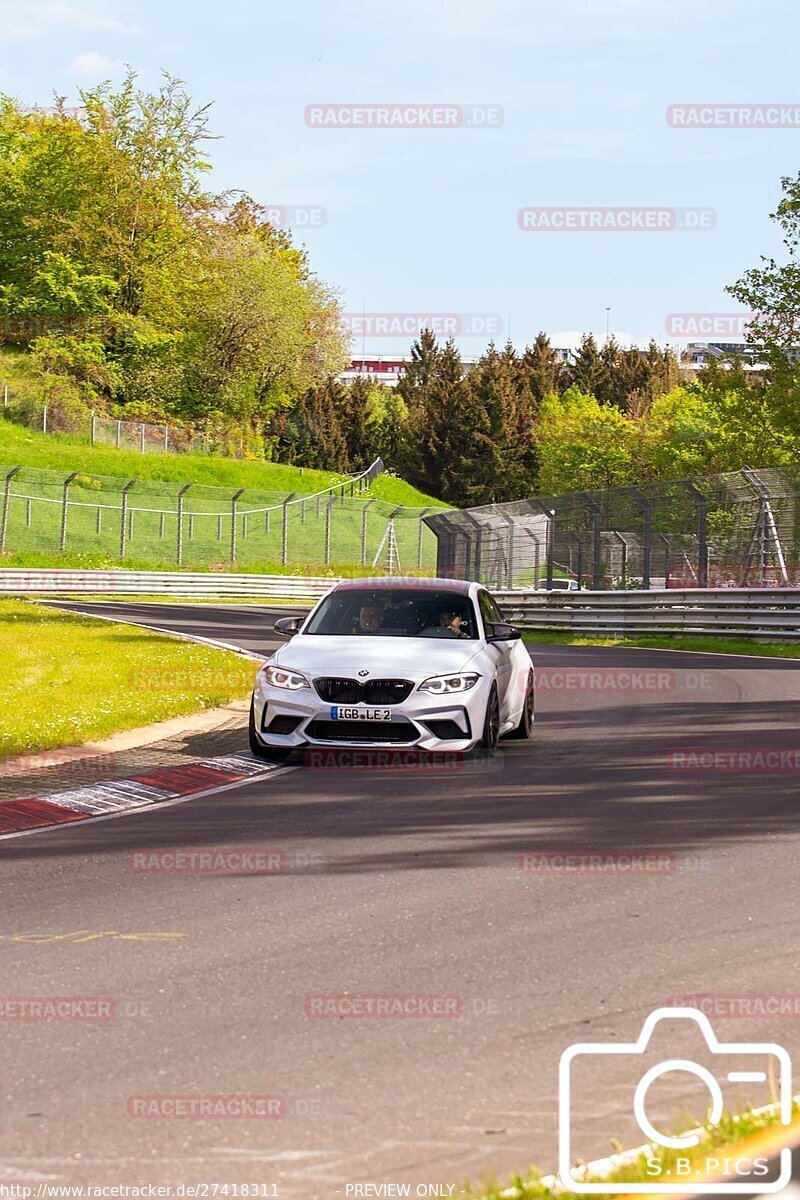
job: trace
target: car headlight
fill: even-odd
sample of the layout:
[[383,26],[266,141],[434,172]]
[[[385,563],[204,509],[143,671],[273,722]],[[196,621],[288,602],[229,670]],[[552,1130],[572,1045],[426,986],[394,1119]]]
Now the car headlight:
[[477,673],[460,673],[428,678],[419,685],[419,690],[438,695],[464,692],[472,688],[478,681],[480,677]]
[[274,687],[292,690],[298,690],[309,686],[307,679],[301,673],[275,666],[266,666],[264,670],[264,677],[267,683]]

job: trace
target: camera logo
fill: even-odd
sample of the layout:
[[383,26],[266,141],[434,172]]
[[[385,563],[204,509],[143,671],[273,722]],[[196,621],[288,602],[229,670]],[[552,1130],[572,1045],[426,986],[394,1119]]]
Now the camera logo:
[[[660,1008],[647,1017],[638,1040],[633,1043],[577,1043],[564,1050],[559,1065],[559,1176],[566,1190],[577,1194],[668,1193],[685,1194],[692,1189],[688,1180],[660,1183],[643,1164],[642,1179],[617,1183],[605,1180],[589,1182],[582,1177],[586,1169],[575,1165],[576,1159],[572,1151],[572,1099],[576,1068],[582,1060],[593,1059],[599,1067],[607,1056],[645,1056],[658,1021],[685,1020],[697,1025],[710,1054],[721,1056],[715,1072],[689,1059],[671,1058],[657,1063],[639,1075],[632,1100],[633,1117],[651,1146],[677,1151],[690,1150],[700,1145],[700,1134],[691,1132],[677,1136],[666,1135],[654,1127],[647,1114],[648,1091],[654,1083],[669,1072],[681,1072],[703,1082],[709,1091],[708,1120],[713,1126],[721,1121],[725,1107],[721,1079],[731,1084],[773,1084],[777,1091],[780,1124],[788,1126],[792,1121],[791,1062],[787,1050],[773,1043],[719,1043],[707,1017],[696,1008]],[[791,1150],[787,1147],[780,1152],[780,1179],[766,1181],[758,1159],[741,1160],[753,1169],[736,1169],[731,1182],[701,1182],[702,1193],[775,1193],[785,1188],[791,1177]],[[720,1161],[709,1158],[704,1171],[694,1171],[695,1176],[715,1173]],[[676,1166],[677,1173],[685,1176],[689,1170]],[[732,1061],[726,1061],[726,1056],[735,1057],[736,1070]],[[641,1156],[642,1164],[654,1161]],[[676,1160],[689,1164],[689,1158]]]

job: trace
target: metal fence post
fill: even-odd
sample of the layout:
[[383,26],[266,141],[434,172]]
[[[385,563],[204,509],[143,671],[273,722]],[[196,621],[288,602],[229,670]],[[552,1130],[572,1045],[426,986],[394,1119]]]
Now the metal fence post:
[[552,590],[554,574],[555,532],[555,524],[556,514],[554,509],[550,509],[541,501],[535,498],[531,501],[547,519],[546,542],[546,584],[547,590]]
[[135,479],[128,482],[122,490],[121,496],[120,549],[119,553],[121,558],[125,556],[126,534],[126,519],[127,513],[128,493],[132,487],[137,483]]
[[95,439],[96,417],[94,410],[92,410],[91,413],[90,440],[92,446],[96,445],[95,444]]
[[7,525],[11,480],[21,471],[21,466],[17,466],[9,471],[6,475],[4,485],[2,519],[0,519],[0,552],[5,549]]
[[79,472],[75,471],[66,477],[63,484],[60,537],[60,549],[63,553],[66,547],[67,527],[68,499],[68,492],[70,483],[75,479]]
[[649,499],[635,487],[630,487],[630,493],[642,509],[643,523],[643,571],[642,584],[643,590],[650,590],[651,582],[652,542],[652,505]]
[[282,556],[281,560],[283,565],[286,565],[288,560],[288,505],[295,495],[294,491],[288,495],[283,502],[282,523]]
[[32,503],[31,498],[26,498],[26,527],[30,527],[31,523],[32,509]]
[[145,424],[141,422],[140,433],[140,452],[144,453],[145,445]]
[[42,423],[42,432],[45,433],[47,432],[47,425],[48,407],[46,404],[43,406]]
[[472,559],[471,570],[472,577],[481,582],[485,581],[481,578],[482,566],[482,555],[483,529],[481,523],[464,510],[462,513],[470,522],[475,531],[474,544],[474,555]]
[[362,567],[367,565],[367,522],[368,510],[371,505],[375,503],[375,497],[364,503],[362,510],[361,535],[361,553],[360,564]]
[[618,542],[621,548],[621,568],[620,577],[622,582],[624,588],[627,581],[627,543],[624,537],[616,529],[609,532]]
[[177,498],[177,535],[176,556],[177,564],[182,566],[183,536],[183,508],[184,496],[188,491],[192,484],[186,484],[179,490]]
[[599,506],[586,492],[580,492],[580,497],[586,508],[592,512],[593,516],[593,562],[592,585],[595,590],[599,590],[601,583],[601,559],[602,553],[601,530],[601,514]]
[[164,450],[167,454],[169,450],[169,429],[168,425],[164,425]]
[[119,418],[116,423],[116,432],[115,443],[117,448],[119,448],[121,443],[121,427],[122,423]]
[[331,517],[332,507],[334,503],[334,498],[332,495],[326,506],[325,519],[324,556],[324,564],[329,566],[330,560],[330,547]]
[[241,488],[236,491],[231,500],[231,529],[230,552],[230,562],[233,564],[236,560],[236,534],[237,504],[239,499],[246,489]]
[[[513,589],[514,568],[514,555],[515,551],[514,542],[515,522],[513,516],[498,511],[498,515],[506,522],[507,532],[507,549],[505,557],[505,586],[510,589]],[[498,586],[500,581],[498,576]]]
[[421,570],[422,564],[422,546],[423,524],[423,518],[426,513],[432,510],[429,506],[421,510],[418,517],[417,559],[417,568]]
[[707,529],[708,498],[693,484],[687,481],[681,481],[683,486],[693,497],[697,506],[698,529],[698,586],[704,588],[708,586],[708,552]]

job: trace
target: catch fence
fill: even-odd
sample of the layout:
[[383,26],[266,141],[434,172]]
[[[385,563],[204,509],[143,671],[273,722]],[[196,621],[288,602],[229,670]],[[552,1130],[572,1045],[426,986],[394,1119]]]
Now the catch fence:
[[14,422],[43,433],[65,433],[88,440],[91,445],[102,445],[145,453],[211,455],[241,459],[262,457],[267,447],[273,447],[278,439],[281,421],[280,413],[261,431],[231,422],[208,421],[203,428],[174,422],[157,424],[111,417],[92,411],[66,409],[58,402],[48,403],[13,388],[6,383],[0,383],[4,416],[13,418]]
[[569,578],[590,589],[665,589],[797,586],[800,582],[800,467],[744,469],[723,474],[633,486],[590,490],[426,515],[424,520],[438,540],[437,574],[443,577],[474,578],[497,588],[554,588]]
[[373,566],[390,572],[433,571],[436,559],[436,540],[422,519],[434,510],[399,506],[368,496],[368,488],[384,466],[378,458],[363,475],[346,479],[319,493],[306,495],[253,488],[227,488],[146,480],[123,480],[78,472],[66,473],[18,466],[0,467],[0,552],[68,552],[103,556],[124,564],[126,560],[154,566],[174,564],[199,567],[280,565],[309,567],[334,565]]

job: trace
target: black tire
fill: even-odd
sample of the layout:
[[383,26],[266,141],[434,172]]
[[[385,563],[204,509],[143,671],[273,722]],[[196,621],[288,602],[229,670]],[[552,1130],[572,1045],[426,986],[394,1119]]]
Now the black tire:
[[477,748],[483,755],[489,757],[494,756],[497,752],[499,741],[500,717],[499,699],[496,685],[493,684],[488,701],[482,735]]
[[529,673],[524,706],[519,724],[506,735],[509,739],[528,740],[532,735],[533,731],[535,704],[534,676],[532,670]]
[[268,762],[284,762],[289,759],[292,753],[292,748],[277,748],[264,746],[257,737],[255,727],[254,703],[251,698],[248,729],[250,750],[255,757]]

